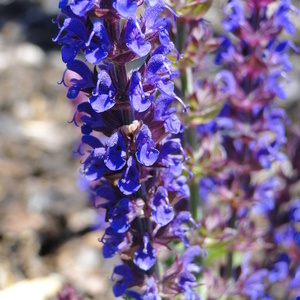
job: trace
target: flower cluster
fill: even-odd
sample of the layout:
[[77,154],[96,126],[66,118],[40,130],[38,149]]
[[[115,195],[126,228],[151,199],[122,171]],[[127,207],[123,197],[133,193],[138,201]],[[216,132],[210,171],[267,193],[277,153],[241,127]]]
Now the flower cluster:
[[[92,1],[80,1],[60,1],[61,14],[56,21],[60,30],[54,41],[61,45],[62,59],[67,68],[62,80],[65,85],[65,73],[71,71],[76,74],[68,88],[67,97],[72,100],[80,94],[86,95],[86,101],[78,104],[74,119],[76,126],[79,114],[82,137],[79,153],[84,152],[83,173],[91,184],[95,208],[106,208],[106,220],[109,224],[102,239],[104,257],[109,258],[117,254],[125,264],[115,267],[112,278],[116,282],[113,289],[116,297],[123,295],[137,299],[161,299],[161,295],[176,295],[182,293],[186,295],[197,295],[193,290],[196,280],[193,274],[200,268],[190,268],[195,257],[204,254],[199,246],[191,246],[167,273],[158,274],[159,269],[157,255],[159,249],[169,250],[168,244],[172,241],[182,241],[186,247],[190,245],[186,234],[198,226],[186,209],[189,192],[186,178],[183,174],[183,165],[186,158],[179,135],[184,129],[176,114],[176,108],[171,106],[176,98],[186,111],[186,105],[175,95],[173,78],[178,76],[178,71],[174,70],[169,55],[179,55],[168,35],[168,19],[161,17],[161,13],[167,9],[173,13],[163,0],[143,1],[110,0]],[[129,289],[135,286],[141,287],[139,292]],[[136,9],[144,13],[137,17]],[[194,296],[187,296],[190,300]]]
[[[299,12],[288,0],[228,0],[223,12],[223,29],[230,34],[213,38],[212,31],[202,17],[211,6],[212,0],[185,1],[141,0],[59,0],[61,12],[56,21],[60,31],[54,41],[61,46],[62,60],[67,65],[61,83],[68,87],[67,97],[75,102],[80,98],[73,121],[81,130],[81,143],[77,151],[82,157],[82,172],[90,187],[94,207],[104,209],[107,226],[101,239],[103,255],[107,259],[117,255],[123,263],[115,267],[112,276],[114,296],[132,299],[172,299],[180,295],[186,300],[200,299],[199,289],[209,299],[215,299],[240,296],[251,299],[300,299],[300,199],[290,194],[290,186],[300,179],[299,151],[300,135],[296,130],[289,130],[295,143],[287,143],[286,129],[289,122],[284,110],[276,103],[276,98],[286,99],[284,81],[289,81],[287,74],[293,68],[287,52],[298,48],[289,40],[281,40],[280,33],[295,34],[295,28],[289,17],[290,12]],[[201,74],[208,65],[205,57],[216,49],[215,64],[222,67],[212,79]],[[197,258],[207,254],[202,247],[209,251],[202,270]],[[287,160],[293,173],[288,175],[282,166]],[[178,117],[176,104],[182,105],[185,116]],[[204,283],[198,290],[200,270]],[[70,85],[66,84],[66,76],[71,76]],[[180,99],[188,99],[189,107]],[[166,252],[169,259],[162,264]],[[189,182],[187,175],[195,175]]]
[[[270,168],[273,162],[287,159],[281,148],[286,144],[285,127],[287,120],[284,110],[278,107],[274,101],[275,97],[285,98],[285,92],[282,86],[281,78],[287,78],[286,72],[291,70],[287,51],[291,48],[297,50],[292,41],[280,41],[277,37],[284,28],[293,34],[292,26],[287,14],[290,9],[295,9],[286,1],[281,1],[271,16],[267,12],[268,7],[272,1],[267,2],[247,1],[245,8],[241,1],[229,1],[224,10],[225,17],[223,23],[224,29],[233,33],[237,39],[234,43],[225,35],[216,56],[216,63],[224,65],[227,70],[221,71],[216,77],[223,82],[222,90],[227,93],[228,98],[217,117],[211,121],[197,126],[198,134],[205,138],[217,135],[220,150],[223,154],[215,164],[210,166],[211,176],[204,177],[201,182],[201,193],[204,199],[208,199],[211,193],[220,195],[225,202],[231,202],[236,208],[246,205],[244,199],[248,203],[252,199],[257,211],[268,211],[274,207],[274,201],[267,197],[262,197],[265,192],[274,188],[274,179],[255,185],[251,182],[251,173]],[[218,173],[218,167],[226,165],[222,173]],[[259,202],[263,198],[267,203]]]
[[[289,263],[292,257],[295,264],[298,260],[274,240],[274,231],[279,239],[278,227],[284,219],[279,220],[284,206],[292,199],[287,196],[286,179],[281,173],[276,175],[268,170],[268,178],[261,172],[281,165],[287,158],[284,148],[287,140],[285,127],[288,123],[284,110],[276,105],[275,98],[285,99],[287,97],[282,80],[288,80],[287,72],[292,70],[288,55],[290,49],[299,51],[290,40],[280,40],[279,35],[283,30],[290,34],[295,33],[295,28],[289,18],[289,12],[298,10],[288,1],[251,1],[230,0],[224,8],[223,28],[234,36],[234,40],[225,35],[221,36],[222,41],[217,52],[215,62],[223,65],[225,69],[218,73],[212,82],[204,82],[202,89],[210,92],[202,93],[210,104],[210,95],[215,95],[216,103],[225,103],[216,118],[208,122],[203,122],[203,119],[195,117],[194,121],[198,135],[202,143],[197,157],[202,164],[200,172],[198,165],[194,171],[205,175],[200,182],[200,192],[206,216],[203,220],[204,237],[208,240],[221,241],[226,245],[227,263],[220,263],[220,281],[210,278],[211,274],[206,276],[205,282],[211,287],[218,285],[220,291],[210,291],[213,300],[216,294],[241,295],[247,296],[251,299],[272,299],[278,282],[288,284],[287,277],[297,273],[295,266]],[[238,267],[233,264],[234,252],[249,252],[252,267]],[[293,244],[297,241],[297,227],[291,218],[288,222]],[[295,299],[293,290],[285,286],[286,294],[279,299]],[[255,262],[255,257],[258,252],[265,258],[264,262]],[[227,285],[230,278],[235,279],[235,284]],[[281,241],[287,240],[287,235],[283,233]],[[297,202],[293,202],[292,207],[297,206]],[[280,196],[286,201],[279,200]]]

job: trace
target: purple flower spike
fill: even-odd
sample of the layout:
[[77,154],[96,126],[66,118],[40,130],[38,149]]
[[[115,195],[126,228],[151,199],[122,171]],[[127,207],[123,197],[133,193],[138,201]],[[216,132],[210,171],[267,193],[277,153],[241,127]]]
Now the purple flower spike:
[[139,163],[140,163],[145,166],[149,166],[153,165],[156,161],[159,155],[159,151],[155,148],[155,144],[152,139],[151,136],[151,132],[148,127],[147,125],[143,124],[137,137],[137,140],[138,150],[136,153],[136,157]]
[[135,18],[130,18],[127,23],[126,30],[124,38],[124,40],[128,48],[133,51],[136,56],[142,57],[148,54],[151,48],[151,44],[149,42],[145,41],[144,40],[144,35],[141,30],[140,26],[138,22],[140,22]]
[[118,132],[116,132],[116,133],[112,135],[108,141],[107,146],[108,147],[106,153],[104,161],[105,164],[110,170],[115,171],[122,169],[124,167],[126,163],[126,158],[125,160],[126,154],[126,149],[124,141],[122,135]]
[[146,110],[150,107],[151,103],[151,102],[150,98],[146,98],[143,90],[141,74],[137,71],[134,71],[131,78],[129,90],[129,98],[131,106],[138,112],[142,112]]
[[116,0],[113,4],[113,6],[121,16],[126,17],[124,18],[130,17],[134,15],[137,8],[137,1],[133,0]]
[[152,212],[152,216],[157,224],[164,226],[168,224],[173,218],[174,216],[174,212],[171,206],[170,205],[168,198],[168,194],[167,190],[163,187],[158,187],[157,191],[151,203]]
[[[81,129],[81,142],[78,146],[77,153],[84,156],[83,172],[90,188],[89,200],[95,208],[105,210],[105,221],[109,223],[101,239],[104,258],[110,258],[116,255],[123,261],[124,265],[115,267],[112,278],[114,282],[113,292],[115,296],[139,300],[160,300],[164,297],[188,297],[198,299],[191,288],[194,284],[194,277],[187,279],[190,271],[185,269],[187,276],[183,275],[183,262],[177,270],[178,277],[172,276],[166,280],[154,273],[157,248],[162,247],[171,251],[169,243],[183,239],[189,247],[186,231],[190,230],[192,220],[190,213],[184,212],[185,216],[180,215],[180,211],[187,204],[188,187],[183,170],[189,171],[182,166],[187,157],[181,145],[182,135],[184,128],[176,114],[175,99],[188,108],[174,92],[175,85],[172,79],[179,76],[179,70],[173,67],[173,56],[177,55],[177,62],[180,56],[171,39],[170,28],[173,24],[167,15],[159,17],[165,8],[173,10],[161,0],[58,0],[61,12],[55,21],[60,31],[54,41],[61,45],[62,59],[68,65],[61,82],[68,88],[68,99],[77,99],[77,106],[71,122]],[[76,72],[68,86],[65,81],[67,71]],[[175,210],[179,216],[174,224]],[[181,288],[177,283],[181,279]],[[141,61],[135,62],[139,56]],[[177,257],[175,265],[180,261]],[[188,269],[193,265],[188,263]]]
[[156,259],[155,255],[155,251],[152,246],[150,242],[148,234],[145,234],[143,238],[143,244],[138,250],[135,254],[134,263],[141,269],[145,271],[148,271],[155,263]]
[[122,176],[117,182],[117,184],[121,192],[126,195],[130,195],[137,191],[140,187],[141,186],[139,182],[139,176],[137,168],[132,156],[130,156],[127,162],[127,169],[123,172]]
[[89,98],[92,108],[97,112],[103,112],[108,110],[115,105],[115,101],[111,99],[115,95],[115,90],[112,84],[112,81],[109,75],[106,70],[101,70],[98,75],[97,87],[96,88],[93,94],[94,95]]

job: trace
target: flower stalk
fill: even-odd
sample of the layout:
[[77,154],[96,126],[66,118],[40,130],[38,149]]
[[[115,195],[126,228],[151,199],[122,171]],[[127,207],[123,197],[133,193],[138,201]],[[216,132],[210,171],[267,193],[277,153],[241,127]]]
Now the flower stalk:
[[[193,273],[199,270],[190,267],[196,257],[205,253],[197,246],[192,246],[183,253],[184,261],[172,251],[169,244],[182,241],[186,248],[190,246],[188,234],[199,226],[185,209],[190,195],[186,177],[182,174],[186,157],[179,135],[183,130],[183,126],[176,115],[174,101],[179,100],[186,111],[186,106],[175,93],[173,79],[179,75],[173,68],[169,55],[178,52],[169,37],[167,19],[161,17],[168,7],[163,0],[146,1],[142,17],[135,12],[144,3],[133,1],[83,1],[60,1],[62,21],[58,19],[59,34],[54,40],[62,46],[62,59],[66,64],[67,70],[77,73],[78,77],[71,79],[71,84],[68,88],[68,98],[74,100],[80,93],[86,95],[86,100],[78,105],[76,114],[81,114],[82,149],[88,150],[84,153],[83,174],[90,183],[95,208],[105,208],[108,225],[102,238],[104,258],[109,258],[118,255],[124,264],[115,267],[112,278],[115,282],[113,290],[116,297],[121,296],[126,298],[143,299],[155,295],[155,299],[167,298],[182,294],[189,298],[197,295],[193,288],[197,284]],[[159,275],[158,254],[160,250],[169,251],[174,257],[171,269],[165,268]],[[137,66],[133,70],[127,71],[126,66],[133,63]],[[89,64],[80,59],[80,53]],[[139,58],[143,58],[143,62],[137,63]]]

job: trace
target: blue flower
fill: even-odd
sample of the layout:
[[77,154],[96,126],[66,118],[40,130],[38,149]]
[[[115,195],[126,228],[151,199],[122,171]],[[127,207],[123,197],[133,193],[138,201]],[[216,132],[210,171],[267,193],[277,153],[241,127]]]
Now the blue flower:
[[110,77],[107,71],[103,69],[98,73],[98,78],[97,85],[94,91],[92,96],[89,97],[89,100],[93,109],[97,112],[103,112],[108,110],[114,106],[115,102],[113,98],[115,94],[115,90]]
[[206,255],[206,252],[201,249],[198,245],[187,248],[177,263],[177,260],[170,269],[175,274],[171,274],[177,279],[175,284],[176,288],[179,292],[184,294],[184,299],[193,300],[191,299],[200,300],[199,294],[193,289],[197,284],[197,280],[194,274],[201,272],[201,267],[195,262],[197,257]]
[[224,11],[225,16],[226,14],[226,19],[224,19],[222,23],[225,30],[231,32],[235,30],[244,20],[245,19],[243,5],[239,0],[232,0],[225,6]]
[[197,283],[196,281],[196,277],[192,274],[191,273],[186,271],[182,271],[179,276],[179,281],[177,285],[180,290],[180,291],[184,293],[185,299],[192,300],[199,300],[201,299],[198,293],[192,289]]
[[139,247],[139,248],[135,254],[134,260],[133,260],[136,266],[140,268],[142,270],[147,271],[153,267],[156,261],[155,251],[150,242],[148,234],[143,235],[143,245]]
[[235,53],[235,51],[234,47],[231,42],[229,38],[225,36],[221,36],[222,40],[222,42],[219,47],[215,59],[215,63],[218,65],[222,63],[228,57],[233,58],[233,53]]
[[94,0],[70,0],[70,7],[74,14],[78,15],[79,16],[83,16],[94,7]]
[[264,269],[263,269],[256,271],[252,274],[245,280],[244,285],[242,291],[243,294],[249,296],[251,300],[266,299],[264,300],[271,299],[273,298],[267,298],[270,297],[266,294],[267,284],[266,279],[268,275],[268,270]]
[[114,206],[110,209],[109,214],[109,220],[111,227],[112,228],[118,233],[123,233],[127,231],[130,228],[128,216],[127,215],[130,211],[130,200],[127,198],[123,198]]
[[102,251],[104,258],[110,258],[114,256],[118,251],[122,250],[122,247],[126,247],[129,243],[126,237],[125,233],[119,233],[115,231],[112,227],[108,227],[105,231],[105,233],[102,238],[101,241],[104,245],[103,246]]
[[[84,24],[81,20],[74,18],[66,18],[57,36],[53,41],[63,44],[61,52],[62,54],[62,58],[63,62],[67,63],[74,60],[79,50],[85,48],[85,44],[88,40],[87,30]],[[67,33],[64,37],[60,38],[61,35],[66,29]]]
[[147,65],[145,81],[150,84],[154,84],[160,92],[167,94],[171,96],[172,94],[175,99],[174,91],[174,83],[169,80],[176,76],[177,76],[177,72],[173,72],[171,65],[171,61],[162,54],[154,54],[150,59]]
[[127,167],[125,171],[123,173],[121,177],[117,182],[117,184],[121,192],[126,195],[130,195],[137,191],[140,187],[139,176],[137,167],[132,156],[130,156],[127,161]]
[[[135,299],[145,299],[161,300],[160,292],[165,292],[165,287],[153,274],[156,257],[156,247],[160,242],[167,247],[172,238],[187,241],[185,225],[196,224],[187,212],[177,212],[176,222],[174,209],[169,201],[180,200],[189,195],[186,177],[181,175],[186,157],[179,137],[175,138],[171,135],[183,132],[183,126],[175,114],[177,109],[170,106],[176,98],[182,102],[174,93],[173,78],[179,75],[179,71],[172,68],[172,62],[167,56],[173,52],[180,57],[171,40],[168,32],[169,20],[158,17],[166,6],[164,0],[145,0],[144,16],[136,17],[136,10],[144,1],[130,0],[112,0],[106,1],[84,0],[60,0],[59,5],[65,19],[62,25],[56,20],[60,30],[55,41],[62,45],[62,57],[69,70],[77,73],[81,78],[72,78],[68,93],[69,99],[75,99],[81,91],[88,97],[88,102],[79,103],[72,121],[81,127],[82,139],[77,153],[86,152],[87,156],[83,164],[83,172],[87,180],[93,181],[90,185],[91,197],[95,207],[106,210],[105,220],[109,223],[101,240],[103,255],[107,259],[118,253],[125,265],[115,267],[113,277],[115,283],[113,290],[116,297],[122,296]],[[190,284],[182,271],[181,284],[176,290],[190,296],[194,295]],[[126,69],[134,58],[148,56],[131,74]],[[180,270],[192,274],[194,265],[182,261]],[[82,61],[75,59],[79,54],[83,54]],[[155,48],[158,38],[161,45]],[[172,289],[177,285],[172,282]],[[187,106],[183,104],[185,111]]]
[[133,272],[133,271],[129,266],[125,265],[119,265],[114,268],[113,276],[117,275],[118,279],[114,285],[113,287],[113,291],[116,298],[117,297],[122,296],[126,291],[126,289],[131,287],[140,283],[141,280],[143,280],[143,276],[142,276],[136,272]]
[[274,209],[275,205],[276,195],[278,194],[279,190],[282,185],[282,183],[278,177],[273,177],[267,180],[266,180],[262,183],[256,187],[254,194],[254,198],[257,202],[252,209],[253,212],[259,214],[266,214],[270,212]]
[[290,206],[289,215],[290,220],[293,222],[300,223],[300,201],[299,199],[297,200],[292,202]]
[[167,109],[174,100],[174,97],[166,94],[160,94],[157,98],[155,102],[155,119],[164,121],[164,125],[167,131],[171,133],[178,134],[180,130],[182,125],[178,118],[175,114],[177,108],[173,108]]
[[134,71],[132,74],[130,82],[129,91],[129,100],[132,107],[138,112],[142,112],[146,110],[150,107],[151,103],[151,97],[146,97],[143,88],[141,75],[138,71]]
[[[300,288],[300,267],[298,266],[295,271],[294,274],[294,275],[291,281],[290,282],[290,287],[291,289]],[[299,296],[300,298],[300,295]]]
[[137,148],[136,157],[138,162],[145,166],[151,166],[155,163],[158,158],[159,154],[159,151],[155,148],[155,144],[152,139],[151,136],[151,132],[148,127],[147,125],[143,124],[137,136],[136,140]]
[[158,188],[154,197],[152,200],[150,205],[152,209],[152,216],[156,223],[162,226],[166,225],[172,220],[174,216],[174,212],[171,206],[170,205],[168,197],[168,193],[166,189],[165,188],[160,186]]
[[86,65],[86,64],[78,60],[73,60],[68,63],[67,64],[67,69],[74,72],[81,76],[81,79],[72,78],[70,81],[71,81],[72,85],[68,90],[68,92],[67,97],[70,99],[74,99],[78,96],[79,92],[87,89],[92,88],[95,86],[92,76],[92,72],[90,70]]
[[176,214],[175,217],[172,222],[171,225],[170,229],[171,233],[180,238],[185,246],[188,247],[190,246],[189,242],[186,236],[185,237],[186,232],[190,231],[192,229],[189,227],[183,226],[183,224],[188,224],[191,222],[195,227],[199,227],[198,226],[192,218],[191,213],[187,211],[181,211]]
[[159,292],[155,281],[153,277],[150,277],[147,281],[147,288],[143,295],[142,294],[142,299],[145,300],[162,300],[161,295],[160,297]]
[[148,42],[144,40],[145,36],[142,32],[142,30],[140,26],[139,21],[137,18],[129,18],[127,22],[126,29],[124,37],[124,40],[128,48],[136,55],[140,57],[142,57],[146,55],[150,52],[151,48],[151,44]]
[[105,164],[110,170],[115,171],[122,169],[125,166],[126,162],[126,147],[122,136],[119,132],[115,132],[109,139],[107,143],[107,149],[105,155],[104,162]]
[[158,162],[161,162],[165,167],[169,167],[176,166],[183,162],[184,160],[184,156],[185,156],[183,148],[182,148],[180,139],[176,138],[175,138],[168,140],[166,139],[159,148],[160,153],[159,155]]
[[266,64],[275,66],[282,65],[283,69],[287,71],[291,71],[292,69],[292,65],[289,59],[288,51],[291,47],[295,52],[299,52],[299,50],[292,41],[288,40],[280,41],[280,42],[274,38],[270,41],[265,50],[263,53],[263,58]]
[[97,148],[93,150],[89,157],[85,160],[84,165],[84,171],[86,178],[90,181],[94,181],[100,179],[107,170],[108,170],[104,163],[103,159],[105,154],[105,148],[100,147],[102,148]]
[[[72,17],[74,18],[66,18],[57,36],[53,41],[56,41],[63,44],[62,49],[62,60],[67,63],[75,59],[76,55],[80,50],[84,51],[87,61],[93,64],[98,64],[108,55],[108,51],[110,48],[110,42],[105,28],[103,24],[102,20],[94,21],[93,28],[89,34],[83,19]],[[67,31],[66,36],[60,37],[63,31]]]
[[288,16],[288,13],[291,9],[298,13],[300,12],[292,5],[291,4],[290,0],[281,0],[281,2],[278,8],[275,12],[273,16],[274,25],[277,26],[281,27],[285,29],[287,33],[291,34],[295,34],[295,27],[293,23],[290,20]]
[[218,189],[220,185],[220,181],[216,178],[212,176],[208,176],[210,177],[202,177],[200,181],[199,191],[200,193],[201,199],[204,201],[208,201],[210,193],[217,193]]
[[59,0],[59,8],[61,9],[65,7],[66,5],[67,7],[68,1],[69,0]]
[[148,5],[144,13],[144,18],[146,21],[145,23],[147,30],[152,28],[154,27],[158,17],[165,7],[165,2],[162,0],[158,0],[156,1],[155,1],[154,5]]
[[277,257],[277,261],[269,272],[269,276],[268,277],[270,282],[273,283],[284,280],[288,277],[289,273],[289,263],[290,261],[288,256],[286,255],[288,254],[283,253]]
[[100,21],[95,21],[93,24],[93,29],[90,34],[89,38],[85,45],[87,48],[85,51],[85,56],[88,62],[92,63],[93,64],[98,64],[106,57],[107,57],[109,49],[110,49],[110,42],[105,28],[101,19]]
[[257,159],[261,165],[262,167],[267,169],[271,167],[271,162],[275,160],[280,161],[284,161],[287,157],[281,152],[279,150],[282,145],[281,141],[277,140],[270,142],[270,137],[268,134],[264,134],[259,139],[256,144],[256,148],[255,159]]
[[110,111],[106,111],[106,113],[98,113],[94,110],[89,102],[83,102],[78,105],[75,117],[77,113],[81,113],[81,120],[83,124],[81,128],[82,134],[88,135],[94,131],[100,131],[107,136],[109,136],[115,132],[115,128],[121,127],[122,125],[120,118],[120,114],[116,113],[111,113]]
[[113,4],[113,6],[117,11],[120,15],[126,18],[129,17],[134,16],[135,12],[137,8],[137,1],[135,0],[116,0]]
[[271,95],[276,96],[281,99],[285,99],[287,98],[287,94],[282,84],[279,80],[284,77],[285,77],[285,75],[282,70],[275,70],[271,72],[270,72],[267,77],[265,83],[265,91],[269,92]]

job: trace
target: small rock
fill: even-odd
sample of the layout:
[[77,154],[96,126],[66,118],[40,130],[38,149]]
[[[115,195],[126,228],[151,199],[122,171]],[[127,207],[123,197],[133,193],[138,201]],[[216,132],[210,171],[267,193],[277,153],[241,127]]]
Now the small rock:
[[56,274],[55,275],[51,275],[47,277],[39,278],[32,280],[24,280],[10,286],[0,292],[0,299],[3,300],[24,299],[37,300],[45,300],[51,297],[56,295],[62,286],[62,277]]
[[46,55],[45,54],[42,49],[35,45],[28,43],[23,43],[18,46],[16,50],[16,58],[18,61],[20,63],[27,66],[32,66],[36,67],[40,66],[44,63]]

